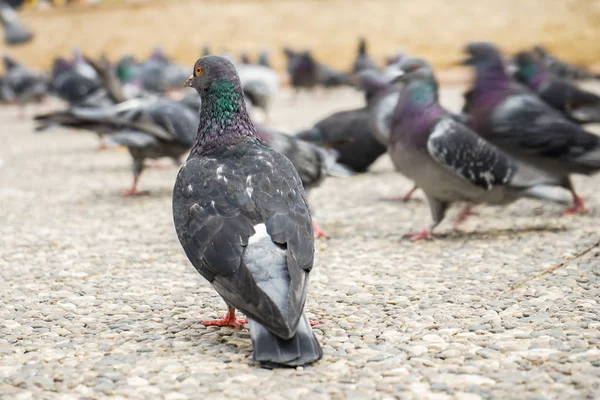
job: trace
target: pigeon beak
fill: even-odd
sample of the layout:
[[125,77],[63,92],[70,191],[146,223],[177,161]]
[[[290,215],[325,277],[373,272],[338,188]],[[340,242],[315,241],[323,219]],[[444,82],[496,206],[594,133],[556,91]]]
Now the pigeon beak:
[[192,82],[194,78],[193,74],[192,76],[191,74],[184,84],[184,87],[190,87],[192,86]]
[[398,70],[397,72],[396,70],[396,75],[391,78],[390,83],[397,83],[403,81],[405,76],[406,75],[404,71],[400,70]]

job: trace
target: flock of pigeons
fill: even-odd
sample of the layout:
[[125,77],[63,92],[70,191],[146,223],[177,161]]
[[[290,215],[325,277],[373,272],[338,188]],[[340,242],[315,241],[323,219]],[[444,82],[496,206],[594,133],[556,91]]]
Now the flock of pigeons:
[[[94,132],[105,142],[127,146],[133,160],[134,182],[125,195],[138,195],[137,183],[148,159],[169,157],[179,166],[182,155],[190,153],[178,174],[173,193],[173,214],[177,235],[190,261],[224,299],[230,311],[219,320],[204,321],[204,325],[233,326],[249,325],[256,361],[273,366],[298,366],[319,360],[323,354],[304,311],[310,272],[314,261],[314,238],[325,235],[311,219],[306,193],[329,175],[347,176],[364,171],[387,150],[397,170],[415,183],[414,189],[398,199],[406,200],[418,188],[424,191],[434,222],[425,230],[408,236],[414,240],[430,238],[452,202],[467,202],[460,218],[466,218],[472,204],[507,204],[525,196],[569,205],[568,213],[585,211],[582,199],[577,195],[570,178],[571,174],[591,174],[600,170],[600,138],[584,129],[583,124],[600,122],[600,97],[578,87],[574,80],[599,78],[587,71],[566,64],[539,47],[515,55],[509,62],[491,42],[474,42],[465,47],[465,64],[475,67],[473,87],[466,92],[463,113],[454,114],[441,107],[438,97],[439,86],[432,67],[424,59],[397,54],[382,69],[371,59],[362,38],[351,73],[340,72],[316,62],[311,53],[285,49],[291,85],[297,90],[344,85],[357,86],[365,95],[365,107],[335,113],[293,137],[255,123],[252,117],[259,108],[267,117],[279,86],[278,74],[270,68],[267,53],[262,52],[256,65],[244,57],[240,63],[227,56],[204,55],[195,63],[192,75],[156,49],[145,62],[126,56],[113,65],[105,58],[91,60],[76,51],[71,59],[56,58],[50,75],[37,74],[5,55],[6,72],[0,83],[2,101],[24,104],[55,95],[68,103],[65,109],[35,116],[39,132],[60,126]],[[172,92],[185,81],[189,89],[174,100]],[[249,320],[237,320],[234,309],[242,310]]]

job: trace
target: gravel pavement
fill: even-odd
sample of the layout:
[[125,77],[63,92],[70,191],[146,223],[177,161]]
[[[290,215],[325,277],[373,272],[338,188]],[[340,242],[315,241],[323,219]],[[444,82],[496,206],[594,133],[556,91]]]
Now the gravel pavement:
[[[330,179],[311,193],[311,204],[322,228],[332,236],[329,240],[319,240],[307,306],[308,316],[321,322],[315,328],[325,354],[321,361],[305,368],[268,370],[252,364],[248,331],[202,326],[199,321],[225,313],[225,303],[188,262],[175,236],[171,212],[171,192],[177,168],[147,169],[138,186],[151,194],[137,198],[122,198],[119,193],[131,184],[130,157],[123,149],[96,151],[96,136],[64,130],[33,135],[31,121],[19,121],[16,108],[5,107],[0,110],[0,399],[80,399],[119,398],[175,400],[201,398],[320,399],[585,399],[600,398],[600,199],[600,176],[574,179],[590,210],[586,215],[563,216],[561,207],[527,199],[503,208],[480,206],[459,231],[451,229],[456,206],[439,228],[439,240],[410,243],[401,236],[430,224],[429,210],[420,191],[410,203],[380,202],[379,197],[400,194],[412,185],[394,171],[387,157],[378,160],[370,173],[346,179]],[[301,95],[295,102],[289,92],[283,91],[270,119],[275,127],[291,130],[307,127],[330,112],[362,105],[361,94],[350,89]],[[443,90],[443,102],[455,109],[459,108],[459,86]]]

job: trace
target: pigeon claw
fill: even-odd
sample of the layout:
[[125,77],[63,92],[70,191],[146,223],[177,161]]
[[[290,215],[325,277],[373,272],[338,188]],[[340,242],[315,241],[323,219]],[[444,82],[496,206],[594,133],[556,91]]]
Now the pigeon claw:
[[123,192],[122,195],[124,197],[132,197],[143,196],[148,194],[148,191],[139,191],[135,188],[130,188]]
[[404,238],[407,238],[414,242],[415,241],[423,239],[427,239],[430,240],[438,236],[434,234],[429,230],[423,230],[423,231],[416,233],[411,233],[404,235]]
[[573,207],[569,208],[564,211],[564,214],[569,215],[580,213],[585,213],[586,209],[582,198],[577,195],[577,194],[573,192],[572,194],[573,196],[573,203],[574,203]]
[[247,322],[248,322],[247,318],[237,319],[235,315],[235,309],[231,308],[227,313],[223,315],[221,319],[210,320],[206,320],[202,321],[202,325],[207,326],[232,327],[238,329],[242,329]]
[[314,238],[317,239],[321,237],[325,238],[329,238],[329,235],[327,234],[322,230],[320,228],[316,222],[314,221],[312,222],[313,228]]

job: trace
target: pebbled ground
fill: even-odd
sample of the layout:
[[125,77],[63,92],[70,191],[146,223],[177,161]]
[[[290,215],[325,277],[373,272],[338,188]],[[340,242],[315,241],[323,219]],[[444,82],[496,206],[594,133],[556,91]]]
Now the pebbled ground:
[[[600,200],[600,177],[574,179],[590,210],[586,215],[563,216],[560,206],[525,200],[504,208],[480,206],[459,231],[451,230],[455,207],[440,228],[440,240],[412,243],[401,236],[429,224],[429,210],[420,192],[408,203],[385,202],[377,199],[409,190],[410,182],[395,173],[387,157],[380,159],[369,173],[346,179],[330,179],[312,193],[310,201],[322,228],[332,236],[330,240],[319,240],[307,307],[310,318],[321,321],[315,328],[326,355],[319,363],[304,368],[269,370],[252,365],[249,332],[201,326],[200,320],[219,316],[226,310],[223,302],[187,261],[173,231],[170,195],[177,168],[146,170],[139,185],[151,193],[141,198],[122,198],[119,193],[131,183],[130,160],[126,150],[96,151],[97,139],[91,134],[58,131],[40,135],[32,133],[32,122],[18,120],[16,108],[0,108],[0,385],[1,399],[38,399],[159,398],[171,400],[199,398],[332,399],[588,399],[600,397]],[[271,117],[272,125],[289,131],[306,127],[330,112],[362,105],[361,95],[351,89],[302,95],[294,102],[289,91],[282,92]],[[448,87],[442,91],[442,101],[452,109],[459,108],[461,87]]]

